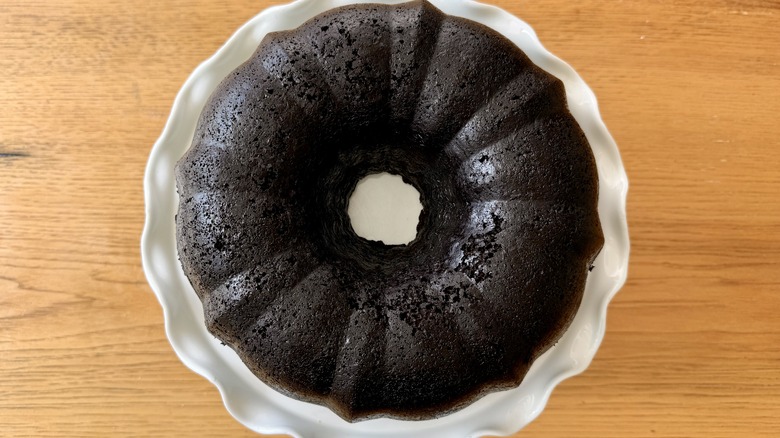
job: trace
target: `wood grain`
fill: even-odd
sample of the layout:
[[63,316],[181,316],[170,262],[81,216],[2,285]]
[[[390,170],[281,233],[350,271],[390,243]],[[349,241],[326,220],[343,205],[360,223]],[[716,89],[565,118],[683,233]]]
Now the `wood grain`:
[[[777,125],[780,112],[780,2],[772,0],[493,1],[529,22],[549,49],[573,65],[597,93],[605,121],[618,142],[631,182],[628,209],[633,248],[629,280],[610,308],[607,336],[590,369],[556,389],[544,414],[520,435],[528,437],[775,437],[780,429],[780,132]],[[161,310],[143,276],[138,244],[144,218],[142,176],[150,148],[161,131],[177,90],[192,70],[219,47],[237,27],[273,2],[252,0],[226,2],[194,1],[4,0],[0,2],[0,435],[17,437],[194,436],[224,437],[253,436],[228,415],[215,388],[180,364],[165,338]]]

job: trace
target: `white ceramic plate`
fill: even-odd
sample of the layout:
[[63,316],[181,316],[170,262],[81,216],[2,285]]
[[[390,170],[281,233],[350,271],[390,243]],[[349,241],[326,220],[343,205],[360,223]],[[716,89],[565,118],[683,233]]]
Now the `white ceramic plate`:
[[[174,349],[184,364],[216,385],[228,410],[239,421],[252,430],[263,433],[285,433],[300,437],[472,437],[484,435],[508,435],[522,428],[541,413],[553,388],[564,379],[582,372],[592,360],[604,335],[607,304],[626,280],[629,246],[625,207],[628,182],[617,147],[600,118],[595,96],[573,69],[544,49],[531,28],[521,20],[504,11],[469,0],[430,0],[445,13],[471,19],[491,27],[513,41],[538,65],[564,82],[570,109],[592,145],[598,168],[600,187],[599,211],[605,236],[605,244],[588,279],[582,304],[570,328],[554,347],[537,359],[518,388],[488,395],[462,410],[440,419],[416,422],[386,419],[376,419],[353,424],[348,423],[326,408],[294,400],[275,392],[254,376],[230,348],[221,344],[205,328],[201,304],[180,267],[176,250],[174,217],[178,206],[173,167],[190,145],[199,115],[209,96],[224,77],[250,57],[267,33],[295,28],[316,15],[331,8],[366,1],[356,0],[300,0],[291,4],[267,9],[240,28],[218,52],[195,70],[179,92],[164,130],[152,150],[145,176],[146,221],[142,239],[142,254],[144,271],[164,310],[166,333]],[[400,3],[404,0],[371,0],[372,3]]]

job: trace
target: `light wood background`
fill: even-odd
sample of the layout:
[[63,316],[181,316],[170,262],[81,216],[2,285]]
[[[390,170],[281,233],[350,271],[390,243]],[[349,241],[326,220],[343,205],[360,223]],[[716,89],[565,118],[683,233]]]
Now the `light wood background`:
[[[572,64],[597,93],[606,123],[619,144],[631,184],[628,207],[632,248],[629,280],[610,307],[607,336],[590,369],[556,388],[543,415],[519,435],[527,437],[780,437],[780,26],[780,0],[536,1],[491,0],[529,22],[551,51]],[[214,51],[242,24],[274,1],[236,1],[0,0],[0,436],[70,437],[144,436],[253,436],[225,412],[216,388],[181,365],[165,338],[161,308],[145,280],[140,264],[139,241],[144,219],[142,177],[151,146],[160,133],[176,93],[190,72]]]

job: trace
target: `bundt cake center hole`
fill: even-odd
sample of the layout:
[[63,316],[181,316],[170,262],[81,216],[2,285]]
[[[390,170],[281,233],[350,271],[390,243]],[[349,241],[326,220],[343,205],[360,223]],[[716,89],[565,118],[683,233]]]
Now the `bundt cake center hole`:
[[388,245],[405,245],[413,241],[416,237],[420,215],[423,209],[420,199],[420,194],[416,188],[404,182],[401,176],[383,172],[368,175],[360,180],[349,198],[347,211],[352,228],[357,235],[367,240],[378,241]]

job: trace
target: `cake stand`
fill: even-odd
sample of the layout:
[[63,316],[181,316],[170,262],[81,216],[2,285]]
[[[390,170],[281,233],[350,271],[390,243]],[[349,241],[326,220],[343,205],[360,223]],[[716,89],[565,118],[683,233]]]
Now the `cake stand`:
[[570,110],[591,143],[598,169],[600,189],[598,208],[605,236],[605,244],[588,278],[582,303],[572,324],[558,343],[535,361],[520,386],[511,390],[492,393],[461,410],[441,418],[424,421],[405,421],[382,418],[349,424],[325,407],[291,399],[269,388],[250,372],[232,349],[222,344],[206,330],[201,304],[183,272],[177,257],[174,220],[178,204],[173,167],[191,144],[198,118],[208,98],[223,78],[249,58],[267,33],[295,28],[327,9],[357,3],[403,3],[395,0],[299,0],[290,4],[267,9],[242,26],[217,52],[194,71],[180,90],[162,134],[152,149],[144,180],[146,220],[142,238],[143,267],[149,283],[163,307],[166,333],[176,353],[184,364],[213,383],[219,390],[228,411],[240,422],[254,431],[268,434],[283,433],[302,438],[355,437],[387,438],[401,436],[412,438],[445,438],[512,434],[526,425],[541,413],[553,389],[560,381],[584,371],[593,358],[604,336],[607,304],[627,279],[629,244],[625,207],[628,181],[617,147],[601,119],[594,94],[572,68],[544,48],[529,25],[501,9],[468,0],[430,0],[443,12],[477,21],[501,33],[524,51],[535,64],[557,77],[564,83]]

